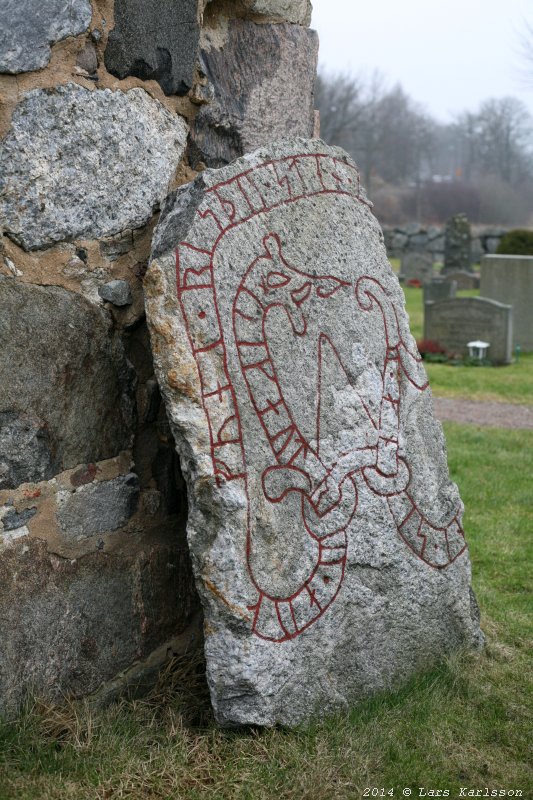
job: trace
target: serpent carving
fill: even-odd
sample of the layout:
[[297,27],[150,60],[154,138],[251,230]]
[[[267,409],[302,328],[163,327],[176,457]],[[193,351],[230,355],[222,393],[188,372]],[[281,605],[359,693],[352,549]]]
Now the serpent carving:
[[[362,276],[352,283],[329,274],[318,275],[286,260],[279,235],[273,230],[262,238],[262,251],[249,265],[237,288],[232,305],[232,328],[240,367],[250,401],[270,449],[272,463],[262,471],[261,486],[266,502],[275,505],[298,496],[299,524],[316,545],[316,561],[296,591],[285,595],[261,584],[253,570],[251,522],[249,517],[246,559],[258,600],[250,607],[254,634],[277,643],[295,638],[319,619],[336,598],[343,580],[347,561],[348,529],[357,512],[359,492],[369,490],[386,502],[402,541],[428,566],[443,570],[466,549],[458,510],[444,527],[434,526],[419,508],[412,493],[410,467],[400,450],[401,381],[406,380],[419,392],[426,391],[427,381],[418,353],[410,350],[408,334],[390,296],[373,276]],[[381,395],[379,419],[375,419],[358,393],[349,371],[326,332],[319,335],[317,357],[320,376],[325,353],[332,353],[346,373],[346,382],[365,410],[372,443],[337,453],[334,458],[322,458],[319,435],[314,442],[304,435],[283,392],[269,340],[268,321],[270,313],[285,314],[295,339],[307,336],[308,328],[307,308],[313,296],[332,304],[342,295],[354,303],[356,313],[381,314],[387,350],[381,372]],[[214,473],[218,482],[243,481],[246,488],[248,479],[239,406],[228,366],[228,355],[217,305],[213,269],[213,250],[183,242],[177,253],[178,295],[200,378],[204,406],[209,424]],[[215,380],[206,364],[213,350],[221,359],[224,376]],[[229,227],[235,224],[236,208],[231,202]],[[331,190],[326,187],[319,165],[320,193]],[[219,242],[225,230],[219,222]],[[206,221],[211,210],[200,215]],[[240,191],[248,198],[240,182]]]
[[[295,336],[305,336],[307,323],[303,307],[313,291],[323,298],[331,297],[350,284],[328,275],[317,277],[288,265],[282,255],[279,235],[270,234],[264,237],[265,252],[251,263],[239,286],[233,306],[233,325],[240,363],[252,404],[270,445],[275,463],[263,472],[262,484],[265,497],[272,503],[279,503],[291,492],[300,493],[302,522],[308,534],[318,542],[318,558],[314,568],[297,592],[285,597],[274,597],[262,588],[251,574],[260,596],[254,608],[254,631],[260,635],[262,625],[270,627],[275,619],[279,627],[279,641],[293,637],[310,625],[322,614],[335,598],[340,587],[345,570],[347,543],[346,529],[355,512],[357,504],[357,488],[351,473],[356,467],[355,462],[333,477],[299,429],[283,395],[269,347],[265,324],[268,313],[280,306],[287,315]],[[370,463],[368,451],[362,450],[359,464]],[[304,613],[302,622],[297,618],[294,608],[298,605]]]

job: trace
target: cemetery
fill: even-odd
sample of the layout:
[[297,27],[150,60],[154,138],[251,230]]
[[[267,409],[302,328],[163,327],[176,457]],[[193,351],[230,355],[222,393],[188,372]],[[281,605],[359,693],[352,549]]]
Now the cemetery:
[[[530,680],[533,428],[533,251],[524,219],[472,223],[461,168],[435,181],[421,153],[408,155],[388,137],[387,106],[406,108],[425,135],[437,129],[411,108],[400,88],[370,92],[339,75],[345,100],[317,69],[319,47],[310,0],[150,0],[6,1],[0,17],[0,800],[162,800],[459,796],[480,790],[524,798],[533,787],[530,754],[533,694]],[[409,197],[407,222],[387,223],[385,197]],[[395,187],[388,152],[423,171]],[[447,215],[426,212],[442,183]],[[442,128],[446,161],[460,151]],[[378,161],[366,162],[373,141]]]

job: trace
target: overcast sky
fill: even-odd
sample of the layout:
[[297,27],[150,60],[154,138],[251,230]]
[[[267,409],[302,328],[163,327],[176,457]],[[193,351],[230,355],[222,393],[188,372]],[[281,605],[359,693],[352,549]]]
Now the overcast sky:
[[475,110],[481,101],[490,97],[516,96],[527,104],[529,111],[533,114],[533,87],[527,91],[520,76],[520,35],[526,19],[533,25],[533,0],[313,0],[312,27],[318,31],[320,39],[319,64],[329,70],[357,72],[378,68],[393,83],[400,82],[406,91],[442,122],[449,120],[454,113],[466,109]]

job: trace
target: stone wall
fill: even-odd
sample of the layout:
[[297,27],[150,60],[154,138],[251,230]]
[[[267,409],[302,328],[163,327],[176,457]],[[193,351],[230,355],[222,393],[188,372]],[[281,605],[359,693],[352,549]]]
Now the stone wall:
[[[400,258],[407,253],[421,251],[426,251],[432,254],[435,262],[444,262],[445,226],[427,226],[417,223],[410,223],[402,226],[388,227],[383,228],[388,255],[393,258]],[[495,253],[501,239],[508,229],[491,227],[473,226],[471,248],[473,265],[479,262],[484,255]]]
[[316,34],[309,30],[309,0],[189,0],[177,3],[166,0],[81,0],[73,10],[57,0],[43,0],[37,13],[28,0],[6,1],[0,10],[0,291],[2,311],[0,318],[0,588],[0,713],[12,713],[29,691],[53,697],[104,692],[116,676],[149,673],[170,653],[182,651],[200,639],[199,604],[193,584],[185,536],[187,498],[154,373],[144,311],[143,280],[160,204],[169,191],[195,177],[206,165],[220,166],[258,146],[289,135],[312,136],[314,124],[313,90],[318,46]]

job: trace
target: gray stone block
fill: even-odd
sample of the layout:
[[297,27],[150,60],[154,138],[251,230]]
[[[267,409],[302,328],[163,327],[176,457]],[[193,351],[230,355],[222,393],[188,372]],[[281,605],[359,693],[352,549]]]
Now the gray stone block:
[[421,234],[422,232],[426,233],[423,227],[420,223],[416,222],[412,222],[405,225],[403,229],[406,234],[410,237]]
[[36,89],[28,93],[14,111],[11,127],[0,149],[0,215],[5,233],[27,250],[42,248],[63,240],[107,236],[145,224],[163,198],[181,158],[186,140],[187,126],[181,118],[172,114],[140,88],[125,92],[105,90],[89,90],[72,83],[52,90]]
[[403,250],[407,245],[409,241],[409,237],[405,234],[400,232],[397,232],[391,235],[391,246],[394,251]]
[[310,24],[312,7],[310,0],[247,0],[247,5],[250,11],[274,19],[306,26]]
[[447,221],[445,231],[444,265],[443,270],[445,272],[449,271],[464,270],[469,271],[472,263],[471,244],[471,226],[465,214],[456,214]]
[[[59,558],[48,550],[44,541],[29,536],[3,549],[0,566],[0,715],[14,715],[27,697],[35,695],[61,702],[66,696],[79,697],[95,692],[105,683],[186,629],[198,607],[183,531],[176,525],[166,538],[139,534],[111,552],[94,552],[82,558]],[[137,674],[137,681],[142,684],[142,665]]]
[[26,524],[37,512],[37,508],[28,508],[18,512],[14,509],[8,509],[0,518],[0,530],[7,531],[17,530]]
[[457,289],[457,285],[454,281],[438,279],[434,279],[423,284],[423,296],[424,304],[427,302],[434,302],[455,297]]
[[43,68],[49,63],[51,53],[50,46],[54,43],[69,36],[73,36],[83,33],[90,25],[92,13],[90,0],[45,0],[3,0],[0,4],[0,72],[15,74]]
[[0,372],[2,379],[0,398],[0,488],[13,488],[23,482],[48,479],[61,470],[113,456],[130,445],[134,415],[134,376],[126,360],[120,339],[113,333],[109,315],[80,296],[57,287],[42,287],[23,283],[11,278],[0,278],[0,342]]
[[428,251],[432,253],[442,255],[444,252],[444,248],[445,244],[444,235],[433,238],[429,241],[427,247]]
[[109,36],[105,54],[105,64],[108,71],[122,79],[130,75],[146,80],[157,80],[166,95],[185,95],[191,87],[198,50],[199,32],[197,0],[114,0],[115,25]]
[[480,279],[479,274],[462,270],[450,270],[443,273],[446,280],[455,282],[459,290],[469,290],[478,289],[480,286]]
[[409,329],[401,287],[390,268],[379,226],[371,212],[354,165],[345,152],[316,140],[292,139],[264,148],[220,170],[206,170],[166,202],[154,238],[154,257],[145,277],[146,306],[156,370],[188,488],[188,540],[205,614],[207,675],[216,717],[221,725],[295,723],[342,708],[409,676],[452,650],[480,646],[482,639],[470,589],[470,566],[461,524],[462,506],[456,486],[449,480],[442,429],[435,419],[425,372]]
[[76,60],[76,66],[85,71],[89,77],[97,77],[96,73],[98,66],[98,61],[96,49],[94,45],[91,41],[87,41],[83,49],[79,53]]
[[139,482],[136,474],[131,473],[111,480],[91,483],[82,486],[72,492],[60,491],[57,496],[58,501],[57,518],[60,529],[67,539],[78,539],[115,530],[125,525],[136,509],[139,496]]
[[104,300],[111,303],[116,306],[121,307],[131,304],[133,300],[130,286],[127,280],[114,280],[104,284],[98,288],[98,295]]
[[311,137],[314,126],[314,88],[318,47],[317,33],[295,25],[279,24],[258,24],[243,20],[231,20],[228,24],[227,36],[221,48],[214,46],[202,51],[202,67],[211,88],[212,100],[200,108],[191,129],[192,151],[191,155],[194,163],[203,162],[209,166],[221,166],[248,152],[277,140],[293,136]]
[[415,251],[406,253],[401,257],[401,275],[404,280],[419,280],[423,282],[430,280],[433,273],[433,259],[432,255],[428,253]]
[[412,248],[416,250],[422,251],[426,249],[428,244],[428,237],[426,232],[421,232],[410,237],[409,243]]
[[[35,415],[31,415],[31,408],[24,412],[9,410],[0,412],[0,489],[14,488],[24,482],[47,480],[58,471],[58,461],[53,441],[45,421],[37,419]],[[0,365],[5,368],[3,389],[9,394],[9,384],[13,379],[0,352]],[[0,319],[0,333],[4,327]],[[2,285],[0,282],[0,298]]]
[[428,241],[433,241],[443,235],[443,231],[441,227],[435,226],[430,226],[427,230]]
[[471,260],[472,264],[478,264],[481,258],[484,254],[484,251],[481,238],[478,236],[474,236],[471,241]]
[[487,254],[495,254],[501,240],[501,237],[491,237],[489,236],[485,238],[485,246]]

